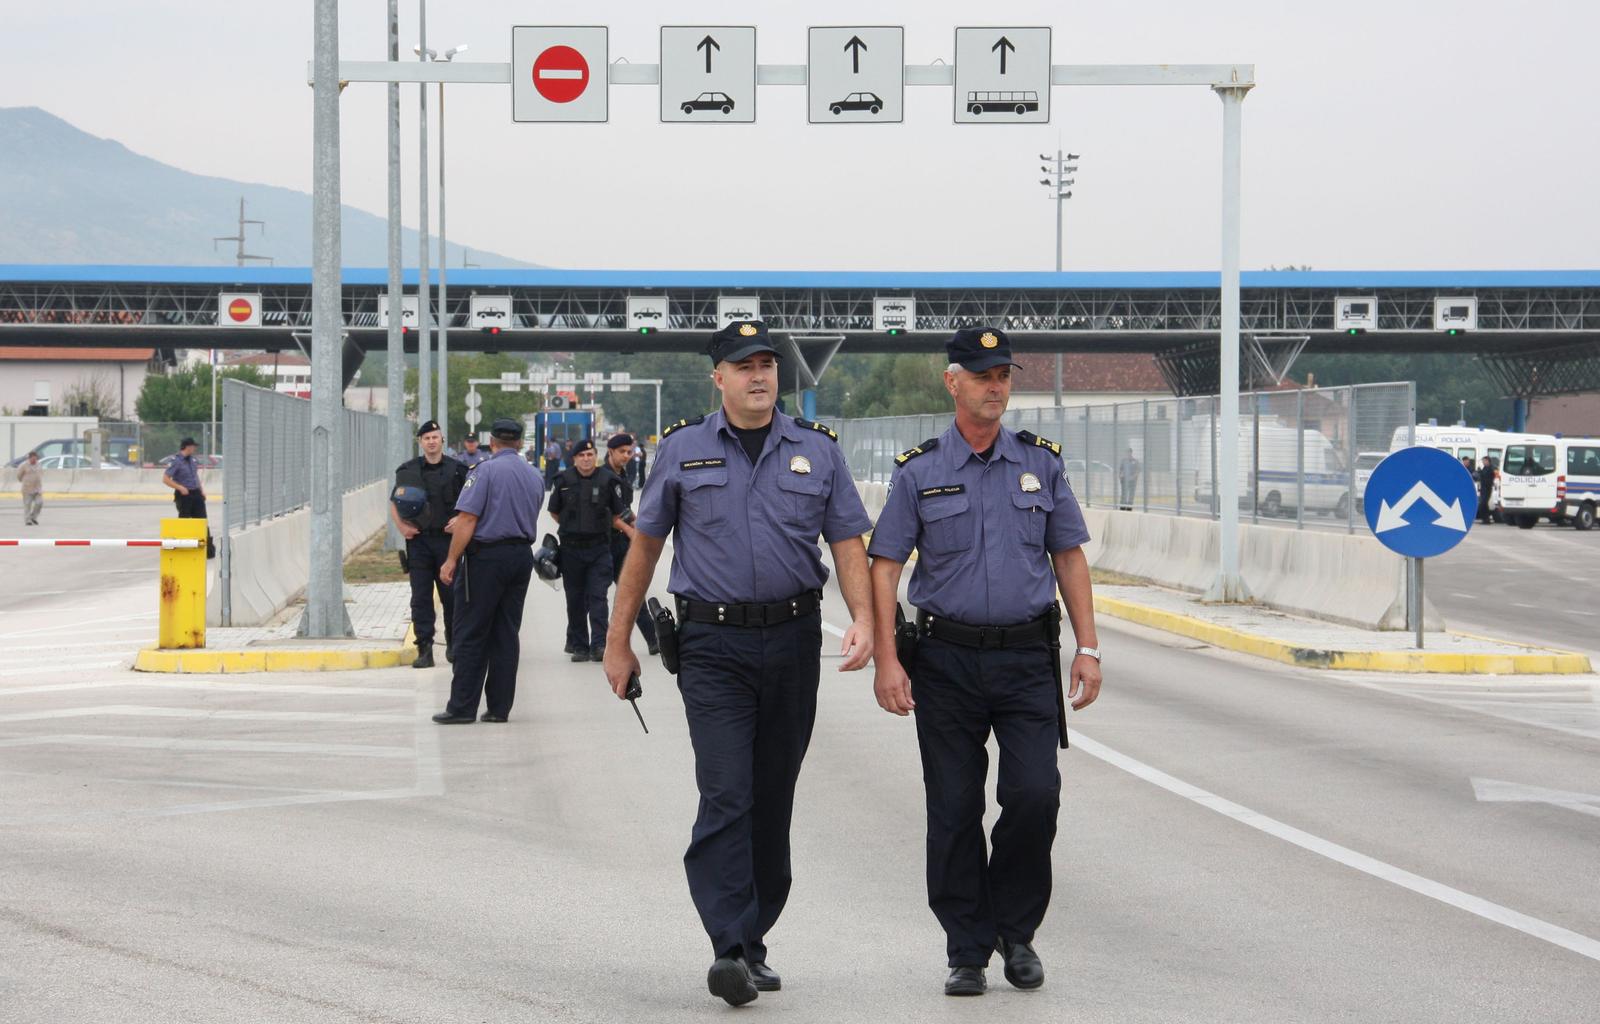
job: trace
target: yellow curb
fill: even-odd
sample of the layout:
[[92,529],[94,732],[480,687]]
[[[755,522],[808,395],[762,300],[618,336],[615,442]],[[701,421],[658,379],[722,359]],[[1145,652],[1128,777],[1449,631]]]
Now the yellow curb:
[[1586,674],[1593,671],[1588,656],[1559,650],[1525,654],[1479,654],[1417,650],[1361,651],[1301,648],[1285,642],[1221,626],[1198,618],[1096,594],[1093,601],[1097,612],[1195,639],[1226,649],[1300,667],[1324,669],[1405,673],[1486,674]]
[[155,673],[206,674],[230,674],[268,672],[309,672],[391,668],[408,665],[415,634],[408,625],[407,635],[401,645],[375,648],[337,649],[223,650],[164,650],[153,647],[140,650],[133,666],[134,670]]

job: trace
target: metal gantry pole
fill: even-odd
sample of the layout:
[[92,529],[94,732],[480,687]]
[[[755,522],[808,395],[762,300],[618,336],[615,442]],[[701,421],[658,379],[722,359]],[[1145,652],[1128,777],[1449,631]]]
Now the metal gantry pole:
[[[1063,213],[1062,179],[1064,162],[1062,150],[1058,148],[1055,188],[1056,195],[1055,270],[1058,275],[1063,269],[1062,249]],[[1059,408],[1063,405],[1063,354],[1058,351],[1054,357],[1054,405]]]
[[[386,351],[387,355],[388,464],[397,466],[407,459],[410,439],[404,405],[404,386],[405,366],[403,336],[402,213],[400,155],[400,87],[398,83],[389,83],[388,88],[388,236],[387,243],[388,275]],[[388,0],[388,54],[391,61],[399,61],[399,31],[398,0]],[[404,545],[391,517],[386,516],[386,550],[398,550]]]
[[[430,171],[427,154],[428,124],[426,97],[428,88],[425,80],[419,84],[419,207],[418,358],[418,420],[432,419],[432,377],[430,329],[429,236],[428,185]],[[419,0],[419,61],[426,63],[428,59],[426,40],[426,0]]]
[[1217,602],[1247,601],[1249,594],[1240,573],[1239,530],[1239,396],[1241,149],[1242,102],[1250,86],[1214,86],[1223,106],[1223,152],[1220,309],[1221,313],[1220,363],[1221,385],[1221,427],[1216,486],[1220,507],[1220,556],[1217,574],[1206,599]]
[[439,316],[438,320],[436,419],[443,429],[447,445],[452,435],[448,409],[449,354],[448,335],[450,320],[447,296],[447,267],[448,259],[446,225],[445,102],[445,85],[441,81],[439,87],[439,193],[438,197],[439,215],[438,241],[439,245]]
[[341,347],[343,330],[341,280],[338,0],[316,0],[314,60],[312,371],[312,418],[310,470],[310,569],[305,612],[298,627],[300,635],[315,637],[346,636],[350,631],[343,600],[342,559],[342,394]]

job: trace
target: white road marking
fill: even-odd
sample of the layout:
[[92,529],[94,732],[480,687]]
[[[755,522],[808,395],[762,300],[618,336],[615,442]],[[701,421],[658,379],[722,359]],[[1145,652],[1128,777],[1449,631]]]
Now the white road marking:
[[411,722],[413,715],[349,712],[270,711],[164,707],[133,705],[102,705],[85,707],[64,708],[0,715],[0,723],[34,721],[83,717],[119,717],[186,718],[226,721],[290,722],[316,722],[349,724]]
[[1078,750],[1163,789],[1262,832],[1363,873],[1600,962],[1600,941],[1530,916],[1413,873],[1310,834],[1180,780],[1072,731],[1069,742]]
[[130,677],[12,688],[0,688],[0,696],[8,696],[114,687],[144,688],[195,691],[222,691],[230,693],[255,693],[344,697],[349,696],[372,697],[408,697],[413,695],[413,690],[402,688],[372,688],[236,682],[219,680],[171,680],[135,674]]
[[74,824],[151,817],[163,817],[259,808],[344,802],[404,799],[420,795],[412,788],[392,790],[354,791],[336,791],[222,802],[174,805],[165,807],[51,815],[34,815],[23,818],[0,818],[0,826],[55,824]]
[[1521,802],[1544,803],[1585,814],[1600,817],[1600,795],[1552,789],[1498,780],[1473,777],[1471,781],[1476,799],[1481,802]]
[[41,664],[37,667],[0,671],[0,680],[4,680],[26,676],[118,667],[123,666],[127,659],[123,658],[86,662],[60,662]]
[[1468,600],[1476,600],[1478,599],[1477,595],[1458,592],[1452,592],[1450,596]]
[[84,745],[186,752],[274,753],[309,755],[350,756],[390,759],[411,758],[415,752],[409,747],[303,743],[245,740],[211,740],[83,734],[62,734],[46,736],[0,739],[0,748],[61,745],[74,746]]

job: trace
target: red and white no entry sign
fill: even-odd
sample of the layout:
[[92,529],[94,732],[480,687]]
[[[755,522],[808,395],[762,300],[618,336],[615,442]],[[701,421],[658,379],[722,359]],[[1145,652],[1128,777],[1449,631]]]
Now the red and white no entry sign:
[[227,312],[230,318],[237,323],[243,323],[250,320],[254,312],[253,304],[248,300],[242,297],[235,297],[229,304]]
[[564,45],[557,45],[546,48],[536,59],[532,69],[533,85],[541,96],[553,103],[567,103],[575,100],[583,94],[589,83],[590,71],[588,63],[578,50]]

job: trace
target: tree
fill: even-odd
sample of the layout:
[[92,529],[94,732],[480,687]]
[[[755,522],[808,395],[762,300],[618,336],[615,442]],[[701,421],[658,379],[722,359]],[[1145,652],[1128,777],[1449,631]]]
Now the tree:
[[[165,422],[198,422],[210,420],[212,369],[206,363],[177,368],[162,374],[152,374],[146,377],[135,405],[140,420],[148,423]],[[254,366],[228,367],[221,372],[220,379],[235,379],[270,390],[274,385],[273,379]]]
[[61,398],[61,409],[64,414],[79,416],[93,416],[103,419],[117,419],[122,415],[119,398],[108,374],[98,372],[81,376],[75,384],[65,389]]
[[1512,400],[1499,394],[1499,389],[1476,361],[1447,353],[1426,354],[1338,354],[1302,356],[1294,365],[1295,375],[1314,374],[1317,384],[1331,386],[1388,381],[1415,381],[1417,386],[1417,414],[1419,422],[1427,422],[1431,417],[1445,424],[1455,423],[1459,416],[1461,399],[1466,401],[1466,414],[1469,425],[1509,430],[1512,416]]
[[943,370],[948,363],[942,355],[907,353],[903,354],[840,356],[835,359],[825,374],[818,391],[818,411],[825,418],[852,418],[949,412],[952,408],[951,399],[943,384]]

